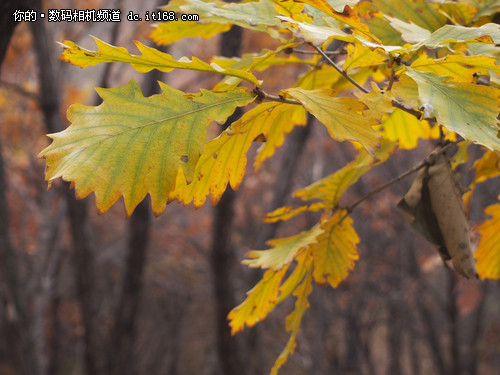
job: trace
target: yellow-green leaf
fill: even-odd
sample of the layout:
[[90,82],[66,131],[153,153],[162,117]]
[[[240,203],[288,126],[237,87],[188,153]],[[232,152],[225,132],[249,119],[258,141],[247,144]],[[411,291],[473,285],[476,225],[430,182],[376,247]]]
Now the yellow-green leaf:
[[247,258],[242,263],[252,267],[270,268],[276,271],[280,269],[285,265],[290,263],[295,257],[298,251],[308,246],[316,241],[316,237],[323,232],[317,225],[310,229],[289,237],[269,240],[267,244],[273,248],[266,250],[251,250],[246,256]]
[[[204,203],[208,194],[211,194],[211,202],[214,206],[220,199],[229,182],[234,190],[238,189],[245,173],[247,160],[246,153],[256,138],[260,136],[267,138],[272,126],[279,126],[284,123],[288,124],[292,119],[301,119],[305,117],[296,114],[303,110],[300,106],[274,102],[272,103],[263,103],[244,114],[241,119],[232,124],[229,128],[218,137],[208,143],[196,166],[193,181],[188,185],[182,182],[183,178],[179,176],[173,197],[187,205],[192,200],[195,207],[201,207]],[[278,142],[274,142],[274,147],[279,147]]]
[[361,102],[353,98],[345,97],[337,97],[332,90],[325,89],[311,90],[304,90],[300,88],[290,88],[285,92],[303,104],[306,109],[324,124],[332,138],[339,140],[349,140],[360,142],[369,153],[373,154],[376,148],[379,144],[379,136],[372,126],[377,125],[377,120],[368,117],[363,111],[366,110],[366,106]]
[[200,154],[204,149],[207,128],[214,121],[222,122],[231,115],[236,107],[245,105],[253,101],[254,96],[240,88],[227,92],[213,92],[204,90],[199,94],[186,94],[159,82],[163,93],[149,97],[143,96],[136,80],[125,86],[111,89],[96,89],[104,102],[96,108],[74,103],[68,110],[68,120],[72,123],[65,131],[49,135],[54,142],[39,154],[47,160],[46,179],[53,180],[59,177],[74,183],[77,196],[82,198],[94,191],[99,211],[104,212],[123,194],[128,216],[148,192],[151,196],[153,210],[157,215],[163,211],[167,202],[167,194],[174,189],[177,172],[181,168],[190,181]]
[[347,277],[349,271],[354,268],[354,263],[359,257],[356,247],[359,242],[359,238],[352,226],[352,219],[348,216],[343,219],[345,211],[340,210],[333,215],[328,221],[322,223],[321,227],[325,232],[317,237],[317,242],[310,246],[312,252],[314,268],[313,275],[315,281],[320,284],[328,283],[334,288],[343,280]]
[[438,122],[443,125],[450,131],[456,132],[463,137],[492,149],[500,150],[500,140],[497,136],[499,129],[497,117],[500,110],[500,90],[496,88],[480,85],[447,81],[442,77],[432,73],[422,72],[408,68],[406,74],[415,80],[419,88],[419,95],[421,104],[431,116],[435,116]]
[[209,64],[194,57],[190,60],[184,57],[176,61],[173,57],[168,54],[146,46],[139,42],[134,42],[142,55],[131,55],[125,48],[112,46],[94,37],[93,37],[98,47],[98,51],[93,51],[87,50],[70,41],[65,41],[61,44],[64,48],[64,52],[60,55],[60,59],[83,68],[101,63],[118,62],[130,63],[135,70],[144,73],[155,69],[166,72],[170,72],[174,69],[184,69],[214,73],[232,76],[248,81],[255,85],[259,85],[259,81],[251,73],[244,71],[229,68],[225,69],[220,67],[215,64]]
[[211,23],[202,23],[194,21],[187,21],[177,22],[173,21],[169,22],[160,23],[154,27],[149,36],[157,45],[168,45],[185,38],[194,37],[201,37],[204,39],[208,39],[218,34],[229,30],[232,24],[222,24],[213,22]]
[[500,204],[497,203],[485,209],[485,213],[493,217],[480,224],[477,230],[481,237],[478,247],[475,253],[476,263],[478,273],[481,279],[500,279],[500,273]]

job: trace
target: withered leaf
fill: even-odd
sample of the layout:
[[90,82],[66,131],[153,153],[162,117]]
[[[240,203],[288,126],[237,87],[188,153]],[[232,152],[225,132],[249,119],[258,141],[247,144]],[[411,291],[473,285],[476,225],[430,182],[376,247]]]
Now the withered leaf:
[[421,234],[430,242],[438,246],[440,254],[444,260],[452,259],[455,269],[466,278],[477,278],[477,272],[470,242],[470,227],[464,209],[464,205],[446,155],[441,150],[441,146],[433,151],[429,160],[435,160],[432,164],[421,169],[410,189],[403,199],[399,202],[398,207],[409,222],[414,230]]

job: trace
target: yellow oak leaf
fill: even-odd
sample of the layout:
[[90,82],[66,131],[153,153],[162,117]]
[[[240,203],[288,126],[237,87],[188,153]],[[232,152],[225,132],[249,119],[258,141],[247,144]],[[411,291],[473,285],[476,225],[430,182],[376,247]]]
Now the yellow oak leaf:
[[377,120],[369,117],[363,112],[366,108],[365,104],[353,98],[345,97],[337,97],[332,90],[325,89],[311,90],[304,90],[299,88],[286,89],[286,93],[298,101],[326,127],[331,137],[338,140],[348,140],[360,142],[369,153],[373,154],[376,148],[379,144],[380,135],[371,127],[378,124]]
[[476,263],[478,273],[481,279],[500,279],[500,231],[498,230],[500,226],[500,204],[497,203],[485,209],[485,213],[491,216],[492,218],[480,224],[477,230],[481,237],[478,247],[475,253]]
[[[229,183],[234,190],[238,189],[246,170],[247,159],[246,153],[255,140],[262,135],[265,139],[269,136],[271,127],[281,127],[283,132],[290,131],[290,127],[296,125],[291,121],[302,121],[305,117],[299,113],[304,110],[298,105],[272,102],[274,103],[263,103],[247,112],[218,137],[208,143],[196,166],[193,181],[189,184],[183,181],[183,177],[178,175],[175,192],[170,196],[187,205],[192,201],[195,207],[201,207],[204,203],[208,194],[210,194],[212,204],[216,205]],[[282,135],[273,133],[269,144],[260,151],[264,154],[259,157],[259,163],[267,157],[271,155],[275,147],[279,147]]]
[[348,216],[345,217],[345,211],[339,210],[329,219],[321,224],[321,228],[324,232],[317,237],[317,242],[310,245],[314,265],[313,276],[315,281],[319,284],[329,283],[334,289],[343,280],[347,277],[349,271],[354,268],[354,263],[359,257],[356,247],[359,242],[359,238],[352,226],[352,219]]
[[98,47],[98,51],[92,51],[85,49],[70,41],[64,41],[60,43],[64,49],[63,53],[59,56],[60,60],[79,66],[83,68],[103,63],[118,62],[130,63],[133,68],[142,73],[148,72],[155,69],[165,72],[169,72],[175,69],[184,69],[207,72],[232,76],[248,81],[255,85],[259,85],[257,78],[248,72],[229,68],[225,69],[220,67],[215,64],[209,64],[201,60],[194,57],[190,60],[184,57],[176,61],[171,55],[146,46],[139,42],[134,42],[142,55],[131,55],[125,48],[112,46],[102,41],[95,37],[93,37]]

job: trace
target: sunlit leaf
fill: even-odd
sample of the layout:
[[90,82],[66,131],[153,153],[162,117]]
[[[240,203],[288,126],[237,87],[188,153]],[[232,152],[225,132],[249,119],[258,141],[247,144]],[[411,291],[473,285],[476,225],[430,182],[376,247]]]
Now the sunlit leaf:
[[373,153],[379,142],[379,136],[372,126],[376,125],[377,121],[366,116],[363,112],[366,108],[364,104],[356,99],[345,97],[338,97],[334,95],[333,91],[327,89],[311,90],[305,90],[298,88],[293,88],[286,90],[289,95],[303,104],[306,109],[325,125],[331,137],[338,140],[350,140],[359,142],[365,147],[368,152]]
[[463,137],[492,149],[500,150],[500,140],[497,136],[499,129],[497,117],[500,110],[500,90],[494,87],[446,81],[440,76],[407,68],[407,74],[417,82],[419,89],[420,102],[428,110],[431,115],[435,116],[438,122],[443,125],[450,131],[455,131]]
[[359,242],[359,238],[352,226],[352,219],[348,216],[343,219],[345,211],[340,210],[326,222],[322,223],[321,227],[325,232],[317,237],[317,242],[311,245],[314,267],[313,276],[315,281],[320,284],[328,283],[334,288],[343,280],[347,277],[349,271],[353,269],[354,263],[359,257],[356,247]]
[[110,89],[96,89],[104,103],[94,108],[75,103],[68,109],[68,119],[72,124],[64,131],[50,135],[54,142],[39,154],[47,160],[46,180],[53,180],[59,177],[74,183],[77,196],[83,198],[94,190],[99,211],[104,212],[123,194],[128,216],[140,201],[149,193],[152,199],[153,210],[157,215],[163,211],[167,202],[167,194],[174,189],[177,171],[181,168],[190,180],[197,161],[203,150],[208,126],[214,121],[224,122],[236,107],[245,105],[253,101],[254,96],[240,88],[229,92],[212,92],[204,90],[199,94],[187,94],[160,83],[162,93],[148,97],[143,96],[136,81],[131,81],[127,86]]
[[497,203],[486,208],[484,212],[492,217],[492,218],[480,224],[477,230],[481,237],[478,247],[475,253],[476,263],[478,273],[481,279],[500,279],[500,273],[500,204]]
[[135,70],[144,73],[155,69],[166,72],[170,72],[174,69],[184,69],[214,73],[237,77],[250,82],[255,85],[259,85],[259,81],[250,73],[244,71],[236,70],[230,68],[224,69],[214,64],[209,64],[194,57],[190,60],[184,57],[178,60],[176,60],[168,54],[146,46],[139,42],[134,42],[142,55],[131,55],[125,48],[112,46],[94,37],[93,37],[98,47],[98,51],[93,51],[87,50],[70,41],[65,41],[61,44],[64,48],[64,52],[60,55],[60,59],[83,68],[102,63],[119,62],[130,63]]

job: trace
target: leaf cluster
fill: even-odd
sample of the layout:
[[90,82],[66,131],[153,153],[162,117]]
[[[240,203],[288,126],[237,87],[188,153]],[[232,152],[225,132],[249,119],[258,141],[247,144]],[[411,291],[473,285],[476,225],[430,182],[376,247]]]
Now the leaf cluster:
[[[195,57],[175,59],[168,54],[136,42],[140,54],[136,55],[95,38],[97,51],[87,50],[70,41],[63,41],[61,59],[83,68],[102,63],[120,62],[129,64],[137,71],[188,69],[219,75],[223,78],[214,88],[196,93],[184,93],[160,82],[162,94],[144,98],[135,80],[123,87],[96,90],[104,102],[96,108],[75,104],[68,109],[69,128],[60,133],[49,135],[54,142],[39,154],[47,160],[46,178],[49,182],[60,177],[72,183],[79,199],[95,192],[98,211],[103,213],[123,195],[128,215],[147,194],[151,195],[153,210],[158,216],[172,199],[201,208],[209,195],[212,205],[217,204],[228,184],[237,190],[245,176],[248,149],[257,140],[265,140],[258,152],[255,164],[256,169],[279,148],[293,128],[305,125],[308,111],[327,129],[333,141],[352,142],[358,151],[356,158],[339,170],[293,193],[304,203],[296,207],[283,207],[267,215],[267,221],[287,220],[306,211],[321,212],[319,221],[311,228],[295,235],[269,241],[270,249],[249,251],[245,264],[266,270],[261,281],[249,292],[246,300],[229,314],[233,334],[262,320],[290,295],[296,298],[295,306],[285,322],[291,336],[271,372],[276,373],[294,349],[302,317],[309,306],[308,298],[314,283],[335,287],[348,276],[359,256],[357,249],[359,241],[350,213],[363,199],[348,207],[340,207],[340,198],[366,171],[390,158],[396,148],[411,149],[416,147],[419,139],[436,139],[440,143],[465,141],[481,145],[488,151],[475,162],[476,177],[463,199],[467,208],[476,185],[499,174],[500,67],[497,63],[500,26],[491,22],[493,15],[500,10],[495,0],[464,0],[453,2],[378,0],[261,0],[238,3],[198,0],[172,0],[164,10],[200,14],[201,22],[161,22],[149,36],[154,42],[165,45],[190,37],[210,38],[236,25],[255,32],[265,33],[281,43],[280,47],[231,59],[216,57],[206,62]],[[500,278],[499,226],[500,204],[493,204],[485,212],[493,217],[478,227],[481,240],[476,254],[478,275],[482,278]],[[293,87],[284,87],[276,95],[265,93],[259,74],[273,65],[303,64],[307,69]],[[236,108],[256,104],[216,138],[207,140],[207,129],[212,122],[224,122]],[[404,176],[425,167],[421,162]],[[337,46],[337,51],[329,51],[330,44]],[[383,186],[399,181],[399,176]]]

